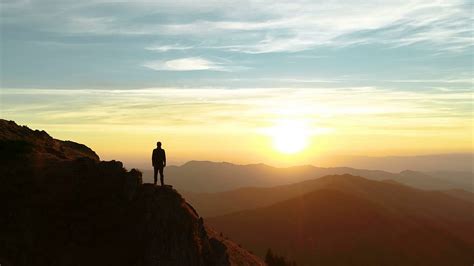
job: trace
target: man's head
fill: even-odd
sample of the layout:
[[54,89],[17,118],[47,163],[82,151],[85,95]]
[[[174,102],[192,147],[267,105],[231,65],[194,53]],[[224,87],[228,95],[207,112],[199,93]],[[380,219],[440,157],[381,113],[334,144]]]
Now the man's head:
[[160,148],[161,148],[162,143],[161,142],[157,142],[157,147]]

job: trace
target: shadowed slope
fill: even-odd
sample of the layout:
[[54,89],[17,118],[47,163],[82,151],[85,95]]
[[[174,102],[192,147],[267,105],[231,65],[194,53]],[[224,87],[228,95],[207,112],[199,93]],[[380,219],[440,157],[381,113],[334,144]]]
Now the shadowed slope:
[[[292,189],[302,191],[309,190],[311,185],[312,192],[300,194],[290,199],[276,203],[270,206],[235,213],[208,219],[209,223],[229,236],[255,251],[262,256],[268,247],[297,261],[299,265],[459,265],[463,265],[472,260],[474,237],[473,222],[474,205],[466,201],[456,199],[439,192],[428,192],[396,184],[374,181],[348,175],[325,177],[295,185]],[[267,196],[280,193],[287,188],[279,187],[279,191],[268,191]]]
[[474,203],[474,193],[458,189],[454,189],[450,190],[447,190],[439,191],[452,197],[453,197]]
[[[364,194],[370,193],[373,198],[386,197],[386,192],[390,194],[396,191],[410,195],[410,199],[417,200],[412,195],[417,194],[424,195],[424,200],[431,197],[443,199],[447,197],[440,192],[436,191],[425,191],[409,187],[392,180],[375,181],[349,175],[338,175],[334,176],[328,176],[320,178],[287,185],[263,188],[251,187],[216,193],[199,193],[185,192],[185,197],[200,210],[201,214],[206,217],[216,216],[238,211],[266,206],[301,195],[308,193],[317,189],[326,188],[337,182],[337,184],[334,188],[340,190],[349,190],[353,193]],[[472,193],[466,192],[464,197],[468,197]],[[391,201],[395,204],[402,204],[401,202]],[[407,206],[413,205],[409,200]],[[370,191],[365,190],[370,189]]]

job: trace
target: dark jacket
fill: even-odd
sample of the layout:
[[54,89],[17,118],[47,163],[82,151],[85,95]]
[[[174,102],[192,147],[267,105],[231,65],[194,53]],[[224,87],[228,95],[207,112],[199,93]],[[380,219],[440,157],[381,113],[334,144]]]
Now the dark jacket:
[[153,150],[152,157],[152,163],[154,167],[163,167],[165,164],[166,166],[166,156],[165,151],[166,150],[157,148]]

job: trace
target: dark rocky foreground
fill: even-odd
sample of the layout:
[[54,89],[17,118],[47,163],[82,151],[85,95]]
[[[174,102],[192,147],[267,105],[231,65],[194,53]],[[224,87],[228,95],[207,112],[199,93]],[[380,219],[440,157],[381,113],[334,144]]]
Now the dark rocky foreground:
[[223,238],[206,226],[194,208],[185,201],[178,192],[170,187],[157,187],[150,184],[142,184],[141,173],[136,170],[127,171],[119,161],[104,162],[88,147],[72,142],[53,139],[45,131],[35,131],[16,125],[13,121],[0,120],[0,265],[131,265],[264,265],[260,259],[228,240]]

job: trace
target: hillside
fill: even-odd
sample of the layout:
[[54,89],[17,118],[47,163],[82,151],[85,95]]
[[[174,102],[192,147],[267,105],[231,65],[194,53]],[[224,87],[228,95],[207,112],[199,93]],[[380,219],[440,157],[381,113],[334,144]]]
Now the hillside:
[[[295,197],[300,196],[318,189],[326,188],[333,180],[327,176],[324,177],[291,184],[271,187],[250,187],[215,193],[200,193],[184,192],[186,199],[199,209],[201,214],[205,217],[209,217],[221,215],[239,211],[257,208],[271,205],[281,201],[287,200]],[[375,184],[384,183],[392,187],[397,186],[403,191],[416,191],[417,193],[426,195],[433,194],[445,194],[465,200],[472,201],[473,194],[469,192],[457,189],[451,190],[445,190],[436,192],[424,191],[411,188],[391,179],[373,183]],[[360,191],[360,187],[359,189],[351,192],[353,193]],[[354,177],[345,176],[350,179]],[[382,193],[380,196],[385,197]],[[369,180],[365,180],[370,184]]]
[[453,189],[451,190],[447,190],[439,191],[446,194],[452,197],[458,198],[469,202],[474,203],[474,193],[469,192],[462,190],[457,189]]
[[391,156],[374,157],[368,156],[333,156],[323,159],[331,166],[346,165],[354,168],[373,169],[382,169],[391,172],[398,172],[409,169],[421,172],[437,172],[441,170],[451,173],[454,172],[458,172],[465,173],[473,171],[472,164],[474,157],[474,153],[451,153],[441,154],[419,155]]
[[142,184],[141,172],[135,170],[127,171],[119,161],[104,162],[90,149],[83,145],[68,141],[55,140],[43,131],[34,131],[10,121],[0,120],[0,213],[0,264],[17,266],[42,265],[132,265],[142,266],[163,265],[264,265],[260,259],[227,239],[221,237],[206,225],[194,208],[184,200],[178,192],[170,187],[157,187],[150,184]]
[[[357,176],[362,176],[374,180],[385,180],[390,179],[417,188],[434,190],[461,189],[469,191],[473,191],[472,181],[474,177],[473,173],[466,172],[441,171],[430,173],[425,173],[414,171],[403,171],[399,173],[394,173],[376,170],[358,169],[346,167],[336,167],[326,168],[307,165],[281,168],[260,164],[239,165],[225,162],[191,161],[179,166],[169,166],[165,169],[167,178],[173,185],[181,190],[197,193],[212,193],[226,191],[246,187],[269,187],[289,184],[330,175],[349,174]],[[152,171],[144,171],[144,180],[152,180]]]
[[265,197],[275,199],[278,195],[297,190],[301,193],[289,199],[280,201],[272,205],[233,213],[208,219],[209,224],[262,256],[268,247],[297,261],[298,265],[468,265],[474,258],[474,204],[447,195],[441,192],[424,191],[389,182],[380,182],[348,175],[329,176],[302,183],[291,188],[279,187],[275,190],[268,189]]

